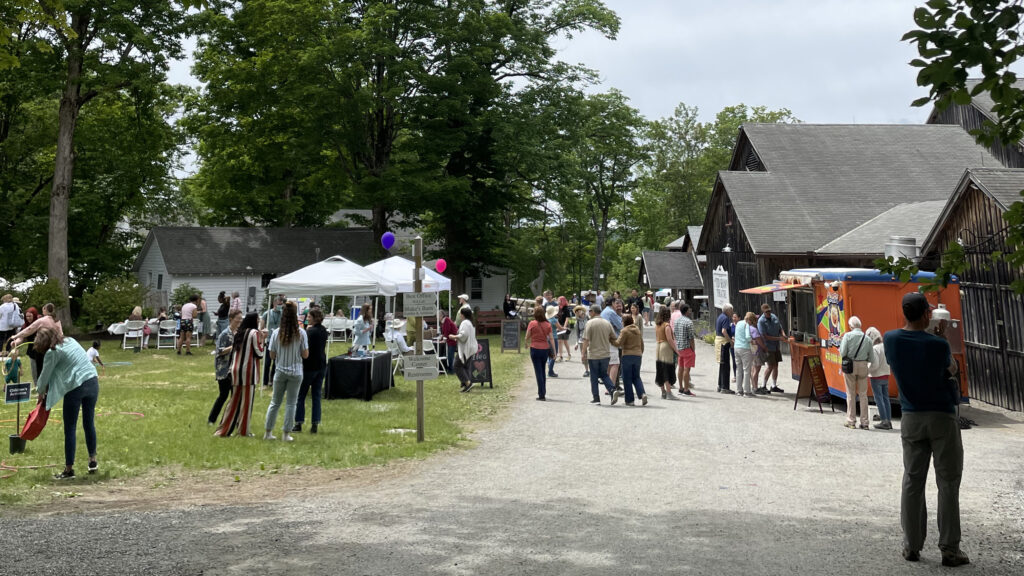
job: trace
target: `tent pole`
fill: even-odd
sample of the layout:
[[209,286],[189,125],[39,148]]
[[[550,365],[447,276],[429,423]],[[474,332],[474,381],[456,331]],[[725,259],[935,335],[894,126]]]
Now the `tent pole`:
[[331,300],[331,309],[330,309],[332,321],[331,324],[331,328],[329,332],[329,336],[327,354],[327,358],[330,359],[330,348],[333,341],[333,335],[334,327],[336,319],[335,308],[335,295],[332,295]]

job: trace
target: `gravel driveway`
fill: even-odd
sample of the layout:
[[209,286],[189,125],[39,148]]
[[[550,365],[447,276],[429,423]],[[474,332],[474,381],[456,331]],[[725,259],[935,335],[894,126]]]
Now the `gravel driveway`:
[[[928,496],[933,520],[921,563],[911,565],[900,558],[899,487],[902,472],[899,432],[845,430],[841,412],[793,409],[794,382],[786,376],[780,383],[790,394],[745,399],[714,393],[717,369],[710,346],[699,345],[694,398],[666,402],[654,391],[648,407],[593,406],[579,363],[558,363],[559,379],[548,381],[548,402],[536,402],[532,376],[522,383],[508,415],[498,424],[475,434],[478,446],[437,456],[373,485],[323,495],[314,485],[306,498],[239,506],[204,506],[143,512],[100,512],[2,520],[0,574],[437,574],[610,575],[633,574],[846,574],[857,575],[943,573],[935,540],[933,481]],[[1024,415],[981,406],[963,412],[981,425],[964,433],[966,465],[961,498],[965,550],[974,563],[958,570],[967,574],[1024,574]],[[643,377],[653,391],[653,332],[649,330]]]

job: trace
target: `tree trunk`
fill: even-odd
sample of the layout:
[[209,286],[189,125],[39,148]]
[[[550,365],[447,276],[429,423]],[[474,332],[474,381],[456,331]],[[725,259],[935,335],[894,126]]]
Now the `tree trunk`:
[[383,205],[374,205],[372,208],[372,218],[371,225],[374,237],[378,240],[378,248],[384,256],[388,256],[390,252],[384,249],[382,244],[380,244],[380,240],[384,233],[388,231],[388,215],[386,209]]
[[592,281],[593,286],[593,290],[600,290],[599,282],[606,240],[608,224],[608,212],[606,209],[601,211],[601,220],[600,224],[597,228],[597,236],[595,250],[595,257]]
[[67,56],[67,76],[64,90],[60,101],[54,175],[52,185],[49,220],[47,277],[58,283],[63,301],[56,303],[58,318],[64,325],[70,327],[71,319],[68,299],[69,287],[68,245],[67,241],[69,200],[73,182],[75,156],[74,149],[74,135],[81,105],[81,82],[84,48],[80,43],[88,26],[88,18],[75,14],[71,25],[78,35],[70,44]]

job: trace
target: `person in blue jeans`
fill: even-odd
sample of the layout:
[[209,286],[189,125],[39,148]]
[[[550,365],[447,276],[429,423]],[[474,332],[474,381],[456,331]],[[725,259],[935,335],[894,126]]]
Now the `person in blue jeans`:
[[305,414],[305,400],[307,395],[311,393],[312,399],[312,417],[310,433],[316,435],[321,419],[321,408],[322,386],[326,372],[326,346],[328,338],[327,330],[322,326],[324,316],[322,310],[318,308],[311,308],[307,314],[308,327],[306,331],[309,354],[303,361],[303,374],[295,409],[295,423],[292,432],[301,432]]
[[623,328],[619,337],[612,343],[622,350],[621,366],[625,395],[625,402],[627,406],[634,406],[634,387],[636,392],[636,397],[640,398],[643,405],[647,406],[648,400],[641,378],[640,373],[644,344],[642,334],[636,322],[643,320],[638,310],[635,315],[626,314],[623,318]]
[[284,403],[284,416],[282,440],[287,442],[294,441],[290,434],[293,429],[298,392],[303,378],[303,360],[309,356],[307,333],[299,328],[296,303],[290,301],[284,304],[279,328],[272,333],[268,347],[269,355],[276,363],[272,396],[266,415],[264,440],[277,439],[272,433],[280,407]]
[[611,404],[614,406],[621,394],[615,387],[614,383],[609,375],[609,370],[611,350],[611,343],[615,338],[614,330],[610,322],[601,317],[601,311],[599,305],[593,305],[590,311],[591,317],[588,321],[584,333],[584,338],[581,344],[581,353],[583,360],[587,362],[589,367],[592,397],[591,403],[600,403],[598,383],[602,382],[611,396]]
[[[558,326],[558,307],[551,305],[542,310],[550,327],[553,334],[557,332]],[[549,377],[557,378],[558,376],[553,369],[555,362],[555,356],[551,354],[547,361],[548,370],[547,375]],[[555,355],[557,355],[559,352],[557,338],[554,344]]]
[[538,306],[534,310],[534,319],[529,324],[526,331],[526,337],[530,347],[530,357],[534,369],[538,392],[537,401],[546,401],[546,383],[545,366],[555,345],[551,325],[547,318],[544,310]]
[[56,480],[75,477],[73,466],[76,454],[76,430],[78,418],[81,412],[83,428],[89,456],[88,470],[91,475],[98,470],[97,457],[97,439],[94,421],[99,390],[97,372],[82,346],[72,337],[62,337],[53,327],[42,327],[36,334],[33,347],[40,354],[45,354],[42,368],[36,383],[39,404],[43,404],[49,411],[63,399],[63,415],[65,467],[61,473],[55,475]]

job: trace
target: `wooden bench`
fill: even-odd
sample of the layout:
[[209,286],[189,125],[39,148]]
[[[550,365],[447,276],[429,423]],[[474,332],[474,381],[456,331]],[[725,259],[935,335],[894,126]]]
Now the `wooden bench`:
[[478,332],[485,333],[492,328],[500,333],[501,328],[501,324],[504,319],[504,312],[499,310],[478,311],[476,326]]

